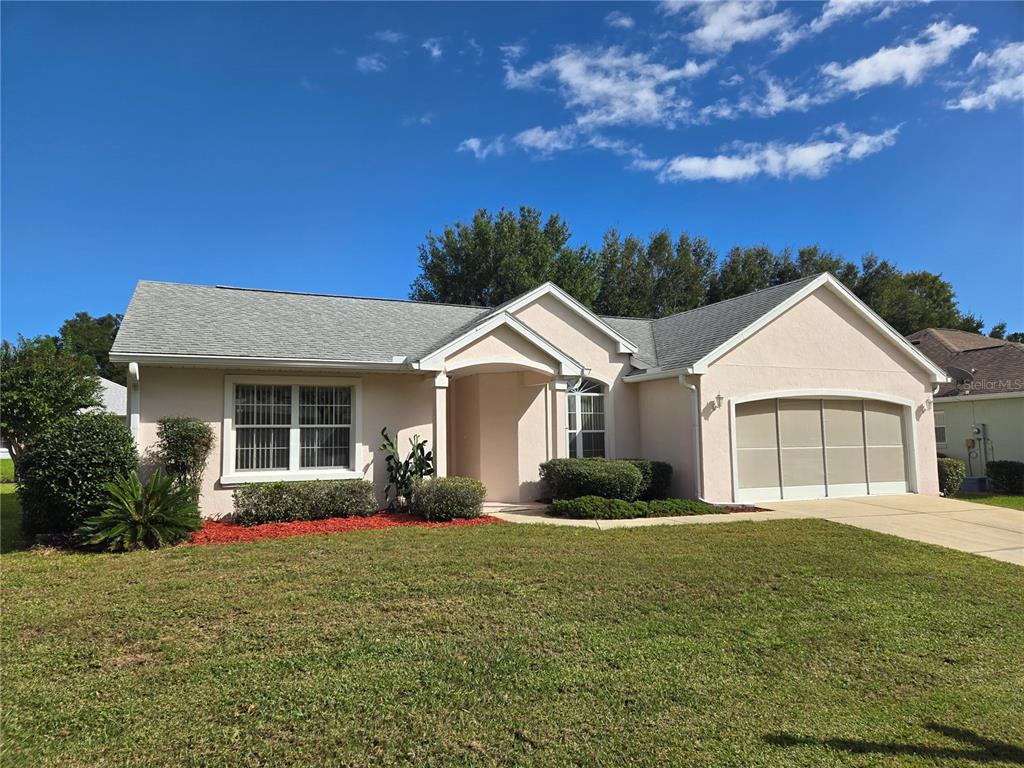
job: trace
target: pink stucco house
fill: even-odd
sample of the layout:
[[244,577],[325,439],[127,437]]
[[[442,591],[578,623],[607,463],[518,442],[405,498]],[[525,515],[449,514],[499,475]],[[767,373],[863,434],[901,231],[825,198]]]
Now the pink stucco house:
[[153,444],[158,418],[189,414],[210,422],[218,439],[205,476],[201,504],[207,517],[231,513],[231,488],[251,481],[365,477],[383,488],[386,468],[377,447],[385,426],[404,443],[417,432],[431,441],[438,473],[472,476],[486,483],[489,500],[515,502],[537,499],[540,462],[562,456],[642,457],[667,461],[674,467],[674,494],[720,502],[915,492],[937,494],[932,394],[946,375],[830,275],[821,274],[657,320],[597,316],[550,282],[494,308],[150,282],[137,284],[110,358],[130,365],[129,419],[142,451]]

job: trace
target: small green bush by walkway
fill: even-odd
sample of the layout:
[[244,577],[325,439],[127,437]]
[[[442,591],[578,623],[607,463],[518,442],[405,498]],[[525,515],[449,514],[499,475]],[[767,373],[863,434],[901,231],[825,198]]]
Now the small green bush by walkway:
[[540,477],[551,499],[570,499],[590,495],[633,501],[637,498],[644,484],[643,474],[632,462],[624,460],[558,458],[540,464]]
[[618,499],[609,499],[591,495],[568,500],[558,500],[552,503],[550,510],[552,514],[559,517],[581,519],[627,519],[651,517],[685,516],[728,513],[728,509],[694,500],[684,499],[667,499],[647,501],[640,500],[631,502]]
[[966,477],[966,466],[964,462],[954,458],[940,457],[937,461],[938,475],[940,490],[943,496],[952,497],[958,493],[963,482]]
[[410,509],[411,513],[428,521],[448,521],[454,519],[472,519],[480,516],[486,494],[486,487],[480,480],[465,477],[451,476],[419,479],[412,483]]
[[325,519],[331,517],[368,516],[379,510],[372,483],[359,479],[347,480],[326,480],[291,482],[253,483],[234,489],[234,521],[247,526],[275,522]]

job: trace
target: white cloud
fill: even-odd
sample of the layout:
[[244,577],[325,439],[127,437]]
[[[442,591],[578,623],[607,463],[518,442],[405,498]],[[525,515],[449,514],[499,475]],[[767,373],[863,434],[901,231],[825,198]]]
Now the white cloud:
[[946,109],[958,109],[968,111],[978,109],[994,110],[1001,102],[1024,101],[1024,42],[1014,42],[1006,45],[989,54],[983,52],[976,55],[969,69],[975,74],[974,79],[957,99],[947,102]]
[[619,47],[586,51],[573,47],[566,47],[549,60],[540,62],[524,70],[517,70],[511,61],[506,61],[505,85],[509,88],[537,88],[551,79],[555,82],[567,108],[576,112],[576,123],[582,127],[635,124],[671,126],[684,118],[691,101],[677,93],[676,83],[703,75],[715,64],[712,60],[701,63],[690,60],[675,69],[653,61],[644,53],[627,54]]
[[[734,45],[769,38],[782,39],[796,26],[796,18],[788,9],[775,13],[775,3],[743,0],[727,0],[723,2],[699,2],[694,5],[689,17],[695,25],[695,29],[683,36],[697,51],[727,53]],[[685,3],[662,3],[662,12],[670,15],[678,13],[689,5]]]
[[384,72],[387,68],[387,62],[381,54],[371,54],[358,57],[355,64],[357,70],[365,73]]
[[374,33],[373,37],[378,40],[386,43],[395,44],[399,43],[406,37],[403,33],[385,28]]
[[777,80],[764,73],[760,78],[764,84],[763,94],[748,91],[733,103],[722,99],[699,110],[697,118],[697,122],[706,122],[714,118],[731,120],[746,115],[752,115],[758,117],[770,117],[788,111],[804,112],[812,107],[831,100],[831,95],[824,93],[806,92],[798,91],[787,82]]
[[503,135],[500,135],[491,141],[486,143],[477,137],[470,137],[461,142],[456,149],[457,152],[471,152],[477,160],[482,160],[491,155],[500,156],[504,154],[506,150]]
[[821,178],[840,163],[864,158],[895,143],[900,126],[875,135],[849,132],[842,123],[823,130],[822,135],[801,144],[765,143],[742,144],[731,147],[731,151],[712,156],[680,155],[667,161],[657,177],[660,182],[677,182],[701,180],[740,181],[762,175],[774,178]]
[[605,18],[605,23],[611,27],[623,29],[632,29],[635,25],[634,18],[619,11],[611,11]]
[[402,119],[402,125],[407,127],[410,126],[419,125],[424,126],[431,125],[434,119],[434,114],[429,112],[417,115],[408,116]]
[[499,51],[501,52],[503,59],[507,62],[518,60],[521,56],[525,54],[526,48],[524,45],[518,44],[510,44],[499,46]]
[[733,87],[741,84],[744,82],[744,78],[738,73],[733,73],[730,77],[720,80],[719,84],[725,87]]
[[943,21],[931,25],[913,41],[891,48],[883,47],[873,54],[844,66],[834,62],[824,65],[821,70],[828,80],[831,87],[843,92],[860,92],[877,86],[890,84],[902,79],[906,85],[913,85],[920,81],[928,70],[947,62],[954,51],[966,44],[977,32],[976,28],[965,25],[950,26],[947,22]]
[[425,40],[421,45],[421,47],[428,51],[432,59],[439,59],[443,56],[442,38],[435,37]]
[[572,125],[548,130],[538,126],[522,131],[513,138],[514,143],[525,149],[534,151],[544,155],[573,148],[576,143],[577,129]]
[[835,24],[861,14],[879,12],[869,21],[878,21],[889,17],[903,7],[931,0],[827,0],[822,8],[821,13],[805,25],[786,31],[780,35],[779,48],[784,52],[800,41],[821,33]]

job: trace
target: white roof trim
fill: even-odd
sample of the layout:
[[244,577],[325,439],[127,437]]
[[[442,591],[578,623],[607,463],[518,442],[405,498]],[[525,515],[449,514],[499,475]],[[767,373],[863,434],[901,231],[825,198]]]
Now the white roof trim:
[[418,366],[421,370],[443,370],[446,358],[502,326],[506,327],[536,346],[559,363],[559,375],[572,376],[584,376],[585,369],[580,363],[553,345],[530,328],[505,310],[488,318],[468,331],[420,359]]
[[693,373],[702,374],[707,372],[709,365],[768,325],[820,287],[826,287],[850,306],[919,365],[930,373],[932,382],[943,383],[949,381],[945,371],[938,367],[835,278],[826,273],[821,275],[799,291],[763,315],[754,322],[707,354],[691,366]]
[[980,400],[988,400],[1009,399],[1024,398],[1024,391],[1011,391],[1007,392],[983,393],[964,395],[938,395],[933,398],[934,409],[941,409],[942,403],[959,402],[972,402]]
[[555,298],[586,322],[617,342],[617,352],[627,354],[634,354],[639,351],[637,345],[616,331],[599,317],[569,294],[555,284],[549,281],[525,293],[502,307],[502,311],[512,314],[540,298],[549,295]]
[[306,368],[382,370],[412,371],[412,366],[407,363],[392,363],[376,361],[340,361],[324,359],[314,359],[201,355],[178,354],[172,353],[151,353],[111,352],[110,361],[150,365],[216,367],[283,367]]

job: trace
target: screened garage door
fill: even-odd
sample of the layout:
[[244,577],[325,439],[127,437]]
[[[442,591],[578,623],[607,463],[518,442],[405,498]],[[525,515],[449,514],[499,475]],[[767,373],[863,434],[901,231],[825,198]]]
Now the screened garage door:
[[736,404],[735,420],[738,501],[747,501],[903,493],[908,490],[902,406],[874,400],[799,398],[795,399],[770,399]]

